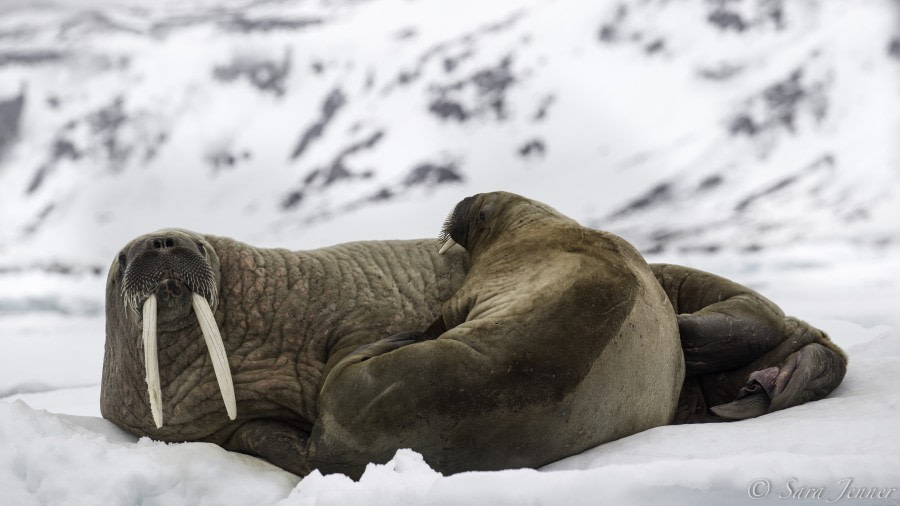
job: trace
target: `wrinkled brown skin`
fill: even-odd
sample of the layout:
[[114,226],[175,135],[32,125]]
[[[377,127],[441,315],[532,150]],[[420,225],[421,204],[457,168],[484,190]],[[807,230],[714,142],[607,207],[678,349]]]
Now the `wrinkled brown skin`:
[[472,221],[465,246],[470,255],[470,269],[461,288],[442,307],[441,327],[448,329],[438,337],[397,347],[396,337],[366,347],[342,360],[329,374],[319,398],[319,417],[311,433],[309,464],[323,471],[359,476],[368,462],[388,460],[398,448],[410,447],[423,454],[430,466],[443,473],[516,467],[538,467],[608,441],[672,422],[683,382],[684,368],[676,320],[669,301],[645,261],[633,247],[615,235],[585,228],[547,206],[508,192],[479,194],[463,220]]
[[[311,469],[306,459],[311,428],[324,422],[318,418],[319,406],[329,402],[328,392],[318,393],[330,369],[363,344],[383,348],[380,340],[406,330],[426,328],[441,312],[441,305],[461,288],[466,272],[467,254],[460,247],[439,256],[437,240],[362,242],[303,252],[257,248],[226,238],[179,231],[175,235],[203,245],[218,279],[218,303],[213,309],[227,349],[237,397],[237,421],[228,420],[199,327],[176,297],[160,302],[159,355],[165,425],[157,430],[150,413],[141,345],[140,315],[125,309],[121,291],[120,258],[130,262],[148,240],[174,235],[168,230],[140,236],[126,246],[111,266],[107,286],[107,335],[101,398],[102,415],[129,432],[166,441],[208,441],[232,450],[261,457],[301,477]],[[688,370],[674,422],[723,421],[709,407],[742,399],[759,399],[759,392],[742,393],[760,384],[749,376],[776,367],[797,383],[779,403],[771,402],[767,412],[824,397],[839,384],[846,370],[846,356],[818,330],[781,314],[781,310],[748,288],[704,272],[680,266],[650,265],[676,311]],[[395,361],[407,381],[417,385],[416,375],[437,380],[450,374],[479,381],[464,372],[481,366],[478,360],[456,364],[456,373],[441,353],[415,357],[421,361]],[[407,426],[380,425],[390,439],[394,431],[429,431],[422,417],[411,416]],[[731,316],[747,332],[717,334],[716,314]],[[466,390],[446,397],[459,410],[476,405]],[[555,370],[536,371],[548,378],[535,395],[553,396]],[[575,454],[585,446],[580,442],[559,438],[564,455]],[[736,419],[762,414],[753,406],[738,406]],[[507,407],[528,397],[498,394]],[[591,398],[572,412],[593,408],[604,399]],[[371,461],[383,461],[391,456],[379,448],[371,453]],[[378,396],[391,396],[398,387],[388,383]],[[369,402],[361,393],[345,396],[358,404]],[[352,463],[343,471],[358,476],[359,464]],[[412,416],[416,405],[397,395]],[[456,467],[471,469],[484,468],[476,461]],[[512,459],[497,464],[506,468],[522,464]],[[524,368],[514,372],[531,385]],[[425,343],[396,350],[407,354]],[[639,392],[630,399],[635,403],[646,402]],[[476,438],[493,443],[486,435],[472,434]],[[352,389],[371,388],[368,382]],[[716,353],[728,358],[718,363]]]

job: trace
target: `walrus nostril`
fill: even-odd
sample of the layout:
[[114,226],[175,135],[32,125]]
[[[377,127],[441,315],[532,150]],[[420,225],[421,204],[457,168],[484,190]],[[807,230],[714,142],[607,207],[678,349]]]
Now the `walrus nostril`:
[[152,239],[151,244],[153,249],[167,249],[175,247],[177,243],[175,239],[171,237],[164,237],[160,238]]

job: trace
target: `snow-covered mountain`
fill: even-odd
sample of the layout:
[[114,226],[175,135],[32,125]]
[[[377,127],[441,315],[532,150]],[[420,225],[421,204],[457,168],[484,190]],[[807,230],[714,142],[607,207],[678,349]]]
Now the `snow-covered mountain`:
[[136,235],[169,225],[238,237],[256,244],[306,248],[357,239],[433,236],[457,199],[474,192],[504,189],[545,201],[588,225],[617,232],[651,255],[742,254],[839,243],[876,255],[900,245],[900,147],[900,7],[894,1],[728,0],[574,2],[554,0],[444,0],[155,2],[89,0],[78,2],[7,2],[0,7],[0,283],[18,293],[21,276],[36,270],[102,277],[117,248]]

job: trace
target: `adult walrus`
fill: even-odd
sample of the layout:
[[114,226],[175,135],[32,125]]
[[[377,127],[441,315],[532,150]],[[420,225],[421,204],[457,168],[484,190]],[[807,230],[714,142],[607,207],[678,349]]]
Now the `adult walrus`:
[[586,228],[548,206],[514,194],[499,192],[475,195],[460,202],[448,219],[442,235],[465,247],[470,257],[469,270],[461,287],[442,305],[442,313],[430,330],[440,336],[398,348],[396,344],[411,344],[408,332],[369,345],[345,358],[332,370],[323,387],[309,453],[310,463],[325,471],[360,472],[369,461],[389,459],[397,448],[410,447],[422,453],[429,464],[444,472],[540,466],[597,445],[673,421],[684,376],[684,363],[674,311],[647,263],[631,245],[615,235]]
[[[462,248],[452,248],[441,256],[435,240],[362,242],[303,252],[257,248],[230,239],[171,229],[140,236],[124,247],[112,264],[107,281],[107,335],[101,398],[102,415],[132,433],[167,441],[209,441],[233,450],[260,456],[287,470],[303,476],[310,468],[307,456],[311,429],[320,437],[347,431],[342,421],[366,414],[355,410],[379,398],[390,398],[400,384],[387,381],[400,375],[415,394],[416,374],[425,369],[434,378],[467,380],[466,368],[479,366],[478,360],[460,363],[455,372],[442,353],[422,354],[420,362],[403,362],[394,358],[448,339],[425,342],[383,353],[385,347],[397,347],[412,339],[380,340],[409,329],[424,328],[441,314],[441,304],[459,291],[466,274],[467,255]],[[740,419],[823,397],[841,382],[847,358],[822,333],[803,323],[783,316],[778,308],[748,288],[701,271],[678,266],[650,266],[672,305],[659,319],[678,319],[688,372],[675,421],[722,420],[713,413],[720,408],[729,419]],[[353,449],[353,455],[314,444],[314,458],[326,468],[358,476],[363,461],[389,458],[384,447]],[[403,425],[381,424],[381,431],[420,434],[430,430],[404,395],[396,398],[408,417]],[[484,469],[473,454],[456,451],[453,463],[429,454],[429,462],[440,470]],[[330,378],[335,366],[360,347],[371,344],[370,358]],[[540,386],[548,397],[564,391],[568,377],[550,374]],[[445,396],[460,409],[471,407],[471,397],[460,391]],[[577,409],[592,409],[605,399],[586,399]],[[493,466],[522,465],[518,457]],[[360,380],[358,384],[341,378],[349,371]],[[563,455],[580,451],[575,446],[560,450]],[[151,351],[154,336],[158,342],[158,355]],[[571,441],[559,438],[560,448]],[[639,394],[631,402],[645,402]]]

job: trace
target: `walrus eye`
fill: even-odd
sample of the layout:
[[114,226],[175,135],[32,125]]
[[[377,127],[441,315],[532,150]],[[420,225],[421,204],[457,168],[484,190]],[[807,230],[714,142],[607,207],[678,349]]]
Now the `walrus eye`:
[[206,256],[206,253],[205,248],[202,243],[198,242],[197,241],[196,245],[200,254]]
[[124,273],[126,269],[127,265],[127,256],[123,250],[118,257],[118,271],[117,275],[121,277]]
[[486,215],[483,211],[479,213],[479,218],[478,216],[479,221],[485,221],[486,219]]

